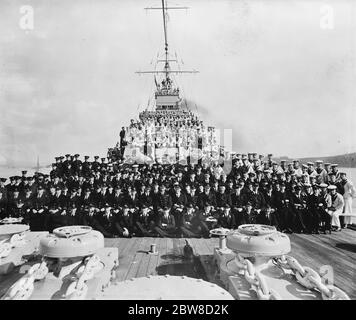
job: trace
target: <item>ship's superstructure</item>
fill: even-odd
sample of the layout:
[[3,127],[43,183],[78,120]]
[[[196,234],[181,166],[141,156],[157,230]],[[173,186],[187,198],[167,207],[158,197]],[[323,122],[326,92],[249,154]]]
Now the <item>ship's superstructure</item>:
[[113,148],[109,148],[109,156],[115,159],[115,155],[128,163],[148,163],[152,162],[165,163],[178,163],[185,164],[201,162],[205,159],[218,159],[222,149],[219,143],[219,134],[215,128],[211,126],[207,127],[191,109],[181,96],[181,91],[172,76],[176,74],[193,74],[199,72],[195,70],[182,70],[178,68],[172,69],[170,64],[178,61],[170,56],[169,49],[167,27],[168,10],[175,9],[187,9],[187,7],[167,7],[166,0],[162,0],[161,7],[144,8],[150,10],[161,10],[163,18],[164,44],[164,59],[157,59],[157,65],[163,63],[163,69],[143,71],[138,71],[137,74],[153,74],[155,85],[154,99],[153,103],[140,113],[137,121],[132,120],[129,126],[124,129],[120,142]]

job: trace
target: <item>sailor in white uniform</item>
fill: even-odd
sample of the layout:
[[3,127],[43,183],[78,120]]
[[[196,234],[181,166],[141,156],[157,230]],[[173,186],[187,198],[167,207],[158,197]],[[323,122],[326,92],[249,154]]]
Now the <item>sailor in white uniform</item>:
[[303,172],[301,167],[300,166],[299,160],[293,160],[293,168],[295,173],[298,178],[300,178],[302,176]]
[[328,189],[330,193],[329,194],[327,213],[331,216],[331,224],[335,231],[341,231],[341,226],[340,222],[339,217],[343,210],[344,204],[344,199],[342,195],[338,193],[337,193],[336,189],[337,189],[335,185],[329,185],[327,189]]
[[[341,180],[340,183],[342,187],[343,185],[344,191],[343,196],[344,202],[343,214],[352,214],[352,201],[356,196],[356,189],[352,182],[347,179],[347,174],[343,172],[340,172],[340,176]],[[348,224],[356,223],[356,221],[355,217],[349,216],[345,216],[344,218],[345,228],[346,228]]]
[[327,183],[328,179],[328,174],[326,170],[322,167],[323,163],[323,161],[322,160],[318,160],[314,162],[316,166],[315,170],[320,177],[323,183]]

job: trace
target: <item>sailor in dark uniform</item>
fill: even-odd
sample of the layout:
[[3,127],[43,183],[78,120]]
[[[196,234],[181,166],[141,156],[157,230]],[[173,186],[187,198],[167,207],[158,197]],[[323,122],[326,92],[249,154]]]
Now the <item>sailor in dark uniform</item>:
[[69,203],[69,206],[67,207],[66,214],[66,225],[70,226],[73,225],[78,225],[82,224],[82,220],[80,215],[80,211],[78,207],[73,203]]
[[219,193],[218,191],[215,197],[216,199],[216,209],[220,212],[218,213],[223,214],[226,209],[227,205],[230,209],[231,207],[231,199],[230,194],[226,194],[225,190],[225,186],[226,185],[223,184],[219,185]]
[[79,201],[80,203],[81,208],[82,206],[86,207],[90,206],[93,202],[93,197],[90,189],[89,188],[85,188],[82,196]]
[[249,190],[252,190],[248,193],[247,197],[247,201],[251,202],[252,205],[254,209],[262,209],[265,205],[265,201],[263,195],[259,190],[259,184],[257,183],[253,183],[252,185],[252,189]]
[[200,230],[195,226],[197,226],[194,222],[196,209],[191,203],[187,205],[186,209],[183,213],[183,214],[180,227],[178,227],[178,234],[179,232],[182,237],[182,235],[186,237],[200,237]]
[[90,157],[88,156],[84,156],[84,162],[82,164],[82,174],[85,178],[86,177],[90,176],[91,170],[91,163],[88,161]]
[[140,200],[140,208],[138,214],[134,217],[135,229],[134,227],[135,233],[136,235],[140,236],[151,237],[156,235],[154,230],[155,224],[155,218],[153,212],[153,207],[148,205],[150,201],[145,201],[145,200],[149,200],[149,198],[143,199],[142,200],[142,205]]
[[6,189],[4,188],[2,189],[0,189],[0,219],[2,219],[6,217],[8,210],[8,202],[6,197],[5,199],[6,193],[5,195]]
[[66,212],[66,200],[64,196],[62,195],[62,191],[59,186],[56,189],[55,196],[50,198],[49,202],[48,203],[48,231],[52,232],[54,230],[53,229],[67,225]]
[[106,186],[98,184],[96,185],[96,189],[93,193],[93,202],[95,206],[95,207],[99,208],[104,207],[104,206],[106,203]]
[[175,219],[175,223],[177,228],[181,227],[183,223],[183,217],[185,208],[187,204],[187,200],[185,195],[182,191],[181,193],[181,187],[180,185],[177,181],[174,185],[174,192],[172,196],[172,213]]
[[98,216],[97,220],[97,224],[96,226],[99,231],[105,236],[103,237],[110,237],[108,238],[116,237],[120,235],[122,235],[123,231],[122,232],[118,226],[117,222],[118,220],[118,215],[115,215],[115,214],[112,209],[107,203],[104,208],[101,208],[101,214]]
[[52,163],[52,170],[50,174],[52,175],[50,176],[55,175],[59,175],[57,176],[61,175],[60,168],[59,168],[60,166],[59,157],[55,157],[55,163]]
[[326,235],[327,230],[330,234],[331,232],[331,220],[330,216],[327,212],[328,205],[330,200],[329,196],[327,192],[327,184],[322,184],[319,186],[314,186],[314,194],[317,198],[318,207],[318,211],[320,219],[321,231],[323,231]]
[[73,171],[73,172],[78,174],[82,173],[79,171],[81,171],[80,169],[82,165],[82,161],[79,159],[80,155],[79,154],[75,154],[74,157],[74,159],[72,163]]
[[98,161],[99,157],[100,156],[94,156],[94,163],[93,161],[91,168],[92,166],[92,171],[96,172],[97,171],[100,169],[100,162]]
[[292,194],[291,198],[292,208],[294,212],[293,231],[296,232],[304,232],[304,233],[308,232],[305,221],[306,200],[305,196],[302,195],[300,185],[299,187],[298,185],[294,187],[294,191]]
[[105,162],[106,160],[106,158],[104,157],[101,158],[100,170],[102,171],[107,169],[107,163]]
[[199,209],[195,211],[195,214],[192,220],[192,223],[194,230],[198,230],[196,232],[204,237],[209,237],[210,235],[209,230],[214,229],[217,225],[217,215],[209,201],[205,201],[205,202],[201,204],[203,209]]
[[321,211],[319,206],[320,202],[320,190],[318,186],[314,186],[314,191],[312,187],[312,186],[309,184],[303,186],[307,189],[306,196],[306,202],[307,206],[306,219],[306,223],[310,233],[314,233],[319,234],[319,229],[321,222]]
[[6,216],[18,218],[22,216],[22,213],[21,208],[22,208],[24,203],[23,202],[21,197],[20,196],[20,192],[18,188],[14,188],[12,194],[11,200],[9,202],[8,211],[8,215]]
[[157,224],[155,227],[155,231],[162,237],[174,237],[176,234],[176,226],[174,217],[170,212],[170,207],[166,206],[159,211],[159,214]]
[[224,207],[220,215],[218,216],[217,221],[217,226],[229,229],[234,229],[236,228],[236,224],[234,215],[231,213],[231,209],[228,203],[225,203]]
[[11,195],[15,187],[15,182],[16,184],[15,178],[14,176],[10,176],[9,178],[9,182],[5,187],[7,191],[6,194],[7,192],[7,198],[10,199],[11,197]]
[[20,194],[21,197],[23,195],[23,191],[22,178],[21,176],[15,176],[15,188],[19,190]]
[[242,192],[243,187],[243,183],[239,182],[236,187],[235,186],[234,192],[231,196],[231,203],[232,213],[235,217],[235,221],[237,221],[236,217],[237,213],[242,211],[242,209],[245,204],[246,203],[245,198]]
[[86,225],[91,227],[95,229],[97,224],[96,219],[96,209],[94,205],[86,205],[82,207],[82,221],[83,225]]
[[205,203],[209,202],[212,207],[215,208],[216,206],[216,199],[215,195],[209,190],[211,189],[209,184],[208,184],[204,186],[204,193],[200,194],[198,198],[198,205],[200,209],[203,209],[205,204]]
[[120,152],[122,156],[124,154],[125,146],[126,145],[125,142],[125,138],[126,132],[124,127],[122,127],[122,128],[119,135],[120,135]]
[[196,211],[199,207],[198,206],[198,196],[196,194],[196,190],[195,186],[193,186],[189,188],[190,190],[186,192],[187,204],[188,205],[190,205],[191,204]]
[[281,231],[279,227],[280,224],[278,220],[278,217],[275,210],[269,205],[271,204],[266,204],[266,207],[257,215],[256,222],[259,224],[269,225],[274,226],[278,229],[277,230]]
[[65,158],[64,156],[60,156],[59,159],[59,163],[57,163],[58,173],[60,177],[61,175],[61,178],[64,174],[64,169],[65,165],[63,159]]
[[116,217],[116,221],[115,224],[118,231],[119,236],[124,237],[131,237],[134,229],[134,217],[132,213],[130,212],[130,208],[125,204]]
[[280,191],[276,191],[275,194],[275,201],[277,219],[279,224],[276,229],[286,232],[292,233],[293,229],[294,213],[291,207],[291,204],[289,196],[286,191],[286,187],[285,183],[281,183],[280,186]]
[[172,199],[170,195],[166,193],[166,187],[163,183],[159,188],[160,191],[157,197],[157,201],[156,205],[154,202],[154,205],[157,209],[158,215],[163,214],[163,212],[164,208],[168,207],[170,210],[172,207]]
[[37,189],[37,194],[34,196],[33,201],[33,207],[31,211],[29,219],[30,225],[30,230],[33,231],[45,231],[49,228],[47,227],[48,217],[48,199],[43,188],[42,184],[40,184]]
[[204,181],[204,172],[203,174],[202,169],[200,165],[198,165],[196,169],[197,170],[196,172],[195,179],[197,183],[201,183],[201,185]]
[[238,209],[235,215],[235,221],[236,227],[237,227],[244,224],[254,223],[254,221],[251,221],[251,217],[253,213],[252,210],[253,209],[252,204],[248,201],[247,201],[245,206],[240,210]]

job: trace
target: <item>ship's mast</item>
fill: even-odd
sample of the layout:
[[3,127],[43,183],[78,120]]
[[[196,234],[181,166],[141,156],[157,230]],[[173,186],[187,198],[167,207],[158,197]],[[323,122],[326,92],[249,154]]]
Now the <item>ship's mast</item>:
[[167,28],[168,14],[168,10],[173,9],[188,9],[188,7],[177,6],[173,7],[167,7],[167,0],[161,0],[161,7],[156,7],[144,8],[147,10],[161,10],[162,14],[163,21],[164,41],[164,58],[160,59],[157,59],[157,62],[163,62],[164,66],[162,70],[144,71],[138,71],[137,74],[164,74],[163,79],[160,84],[156,80],[156,76],[154,79],[156,85],[155,98],[155,102],[156,110],[179,110],[182,99],[180,97],[179,93],[179,89],[173,82],[169,74],[197,73],[199,71],[193,70],[172,70],[170,66],[170,62],[173,61],[177,62],[177,59],[171,59],[169,54],[168,35]]
[[169,72],[170,68],[169,63],[168,43],[167,28],[167,14],[168,14],[167,10],[167,6],[165,6],[165,4],[166,0],[162,0],[162,6],[163,24],[164,29],[165,47],[165,66],[164,66],[166,81],[168,81],[169,77]]
[[165,59],[163,60],[158,59],[157,62],[164,62],[164,66],[163,70],[138,71],[135,73],[142,74],[154,74],[165,73],[165,80],[169,79],[169,74],[172,73],[176,74],[191,73],[199,73],[195,70],[171,70],[169,63],[171,61],[177,61],[177,60],[169,58],[168,41],[167,24],[168,10],[184,9],[188,9],[190,7],[183,6],[167,7],[167,0],[162,0],[162,7],[146,7],[145,10],[162,10],[163,23],[164,35],[164,41]]

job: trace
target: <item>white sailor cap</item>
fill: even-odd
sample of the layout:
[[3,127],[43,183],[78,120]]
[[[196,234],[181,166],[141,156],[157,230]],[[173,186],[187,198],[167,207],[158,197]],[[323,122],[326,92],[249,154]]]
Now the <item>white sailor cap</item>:
[[329,190],[335,190],[336,188],[336,186],[334,185],[330,185],[326,188]]
[[323,160],[316,160],[315,163],[317,164],[321,163],[319,164],[323,163]]

